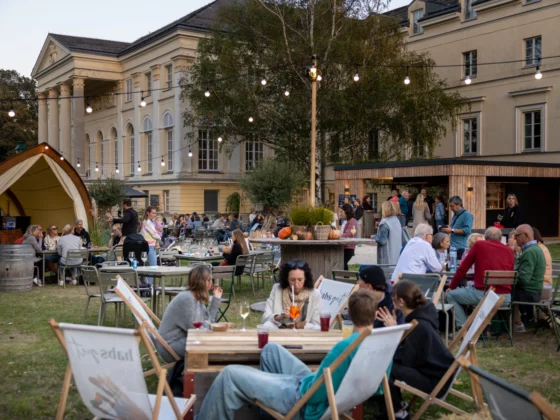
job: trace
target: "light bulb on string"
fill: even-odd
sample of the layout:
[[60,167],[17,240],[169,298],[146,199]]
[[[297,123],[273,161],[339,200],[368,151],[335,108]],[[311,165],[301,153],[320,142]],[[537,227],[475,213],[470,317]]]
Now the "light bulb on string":
[[193,155],[192,151],[190,150],[189,149],[188,156],[190,157],[194,156]]
[[164,167],[165,166],[165,162],[163,157],[162,155],[161,166]]
[[64,158],[61,154],[60,159],[62,162],[64,159]]
[[118,166],[116,166],[115,173],[119,174],[118,173],[120,172]]
[[357,82],[360,80],[360,77],[357,70],[356,71],[356,72],[353,78],[354,81]]
[[86,110],[87,113],[92,113],[93,110],[90,104],[89,105],[89,101],[87,101],[87,105]]
[[15,117],[15,112],[13,108],[13,104],[11,104],[10,109],[8,113],[8,116],[11,118]]
[[251,124],[254,120],[252,116],[251,115],[248,119],[248,120]]
[[289,90],[287,88],[284,93],[284,94],[287,98],[290,94]]
[[222,140],[223,140],[221,136],[220,135],[217,139],[218,142],[222,142]]
[[317,81],[322,81],[322,76],[319,74],[317,77]]
[[540,66],[537,66],[536,68],[535,79],[539,80],[542,79],[542,74],[540,70]]
[[469,75],[467,75],[464,81],[464,82],[466,85],[470,85],[472,81]]
[[95,171],[98,172],[99,170],[99,168],[97,162],[96,163]]
[[146,102],[143,95],[143,91],[141,91],[141,100],[140,105],[141,107],[145,107],[146,106]]
[[78,157],[77,165],[76,165],[78,168],[82,166],[81,165],[79,158]]
[[409,73],[409,69],[407,65],[406,70],[406,76],[404,80],[404,84],[407,85],[411,84],[410,83]]
[[139,161],[138,160],[138,164],[137,171],[140,172],[141,172],[141,166]]
[[49,146],[47,145],[45,145],[45,150],[48,150],[49,148]]
[[261,85],[266,86],[267,82],[266,77],[263,77],[262,81],[261,79]]
[[206,85],[206,89],[205,94],[204,92],[205,97],[210,97],[210,91],[208,85]]

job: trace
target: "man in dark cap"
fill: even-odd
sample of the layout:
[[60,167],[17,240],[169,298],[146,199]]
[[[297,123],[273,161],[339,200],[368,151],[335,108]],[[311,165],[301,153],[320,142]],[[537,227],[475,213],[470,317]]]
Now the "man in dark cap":
[[[378,311],[382,308],[386,308],[391,313],[395,313],[398,324],[405,324],[405,318],[401,311],[395,309],[392,297],[389,291],[383,270],[378,265],[365,266],[360,272],[358,284],[360,289],[364,289],[372,291],[378,300]],[[380,328],[384,327],[384,323],[377,318],[374,323],[374,328]]]

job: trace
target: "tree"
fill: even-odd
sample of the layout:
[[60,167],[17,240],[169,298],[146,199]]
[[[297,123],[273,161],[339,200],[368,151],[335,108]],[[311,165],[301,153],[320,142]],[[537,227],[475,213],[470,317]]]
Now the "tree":
[[96,203],[98,210],[98,214],[103,214],[114,206],[119,205],[125,197],[124,188],[124,181],[114,178],[108,178],[104,180],[87,185],[88,187],[89,193]]
[[[4,70],[0,69],[0,97],[2,100],[0,103],[0,162],[16,153],[15,149],[18,143],[22,143],[27,147],[31,147],[37,144],[38,118],[38,105],[36,100],[37,94],[35,80],[21,75],[16,70]],[[13,118],[8,117],[8,113],[12,107],[17,115]],[[32,99],[27,101],[16,100],[14,101],[7,100],[12,99]]]
[[[323,80],[318,84],[317,123],[318,160],[321,165],[333,162],[348,163],[400,160],[420,155],[419,151],[427,150],[427,157],[432,154],[437,142],[445,133],[447,124],[466,103],[459,94],[445,92],[446,84],[433,70],[434,63],[427,55],[407,51],[401,29],[395,20],[379,14],[388,5],[380,0],[314,0],[303,2],[296,0],[249,0],[222,7],[218,12],[216,24],[210,36],[199,42],[197,59],[183,85],[183,98],[191,102],[192,108],[184,113],[184,125],[210,128],[224,139],[221,147],[231,150],[238,142],[255,137],[274,149],[278,158],[288,161],[308,172],[310,168],[310,138],[311,82],[304,74],[304,66],[310,66],[313,53],[319,57],[319,71]],[[408,70],[412,82],[408,85],[402,83]],[[359,73],[359,83],[352,80],[355,73]],[[206,89],[210,90],[210,97],[205,96]]]
[[301,191],[306,182],[307,177],[300,171],[295,168],[289,163],[270,159],[263,162],[256,168],[252,171],[248,173],[240,179],[240,186],[246,195],[253,203],[262,205],[263,212],[268,215],[276,215],[278,211],[286,207],[292,202],[294,195]]

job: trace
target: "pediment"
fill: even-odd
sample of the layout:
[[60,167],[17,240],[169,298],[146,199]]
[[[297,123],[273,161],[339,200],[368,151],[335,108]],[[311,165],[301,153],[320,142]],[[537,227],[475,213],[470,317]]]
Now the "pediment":
[[46,69],[54,65],[63,58],[70,54],[69,50],[64,47],[58,42],[52,38],[53,37],[48,36],[42,48],[36,63],[33,69],[32,73],[32,77]]

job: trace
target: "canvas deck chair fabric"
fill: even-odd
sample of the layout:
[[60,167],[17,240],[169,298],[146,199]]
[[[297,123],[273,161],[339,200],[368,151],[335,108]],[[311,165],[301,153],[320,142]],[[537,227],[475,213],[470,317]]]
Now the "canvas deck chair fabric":
[[[194,395],[187,399],[173,397],[166,379],[167,370],[160,367],[156,355],[149,347],[147,335],[145,329],[145,322],[138,330],[57,323],[52,318],[49,322],[56,336],[66,353],[69,361],[65,376],[56,418],[58,420],[63,419],[70,383],[72,375],[82,401],[95,418],[112,419],[134,419],[138,420],[159,419],[181,419],[192,407],[196,399]],[[143,373],[138,341],[144,342],[154,365],[158,381],[157,393],[153,395],[148,393]]]
[[[114,290],[132,312],[139,326],[140,325],[145,322],[149,344],[152,350],[157,353],[155,341],[158,341],[176,361],[180,360],[180,356],[172,349],[159,333],[154,322],[160,325],[161,321],[142,300],[130,287],[126,282],[119,278],[118,277],[117,285]],[[145,372],[145,376],[151,375],[154,371],[154,369]],[[163,366],[165,368],[171,368],[175,363],[171,363]]]
[[[459,415],[467,414],[466,412],[445,401],[448,394],[450,393],[457,397],[470,402],[474,402],[479,409],[482,405],[481,391],[475,382],[471,380],[472,397],[453,389],[453,384],[460,371],[460,366],[458,360],[462,357],[467,357],[473,364],[477,364],[475,348],[478,339],[500,307],[506,297],[495,294],[491,289],[485,296],[468,319],[459,333],[452,342],[449,347],[451,349],[462,340],[458,350],[455,356],[454,362],[430,394],[425,393],[400,381],[395,381],[395,386],[414,395],[414,397],[418,397],[425,400],[418,411],[414,413],[413,420],[418,420],[431,404],[435,404]],[[445,389],[444,394],[439,398],[436,396]],[[447,387],[448,382],[451,384]]]
[[414,282],[420,289],[422,293],[427,299],[431,299],[432,303],[437,307],[440,298],[444,288],[447,276],[441,276],[436,273],[416,274],[400,273],[399,274],[395,283],[401,280],[408,280]]
[[321,307],[322,311],[328,311],[331,315],[330,328],[332,328],[336,321],[340,319],[340,315],[347,306],[348,300],[351,294],[359,288],[357,283],[352,284],[325,278],[321,275],[314,285],[314,287],[320,291],[322,304]]
[[[383,384],[385,400],[388,405],[388,412],[393,412],[387,378],[385,374],[404,333],[411,328],[411,323],[398,326],[372,330],[374,332],[365,331],[327,368],[323,369],[323,374],[300,399],[290,411],[284,415],[263,405],[257,400],[256,404],[276,419],[290,419],[294,417],[324,382],[329,402],[329,407],[320,420],[332,419],[339,420],[339,413],[346,413],[372,396],[378,390],[379,386]],[[339,366],[359,345],[359,347],[338,389],[335,394],[332,379],[332,374]]]
[[477,366],[473,365],[467,358],[460,358],[459,362],[462,368],[464,368],[473,380],[477,381],[481,387],[485,398],[488,404],[488,408],[493,419],[498,420],[508,419],[509,420],[519,420],[540,419],[555,420],[560,418],[560,414],[550,405],[542,395],[537,392],[530,393],[513,385],[502,379],[493,375]]

